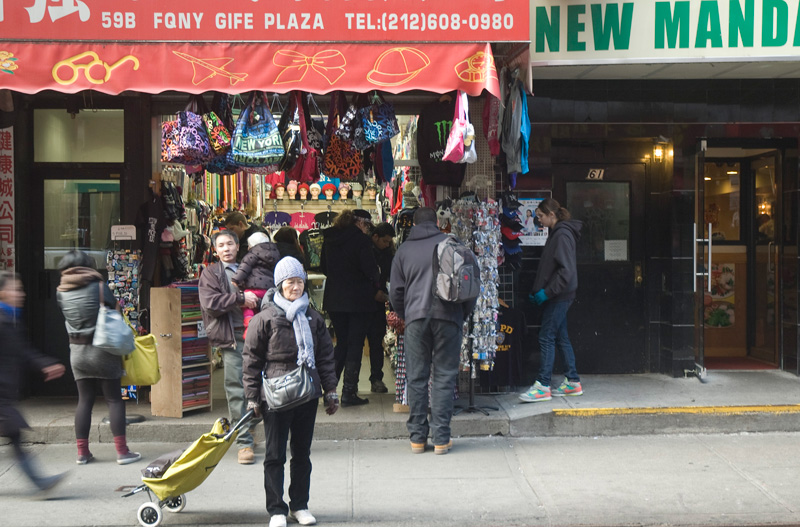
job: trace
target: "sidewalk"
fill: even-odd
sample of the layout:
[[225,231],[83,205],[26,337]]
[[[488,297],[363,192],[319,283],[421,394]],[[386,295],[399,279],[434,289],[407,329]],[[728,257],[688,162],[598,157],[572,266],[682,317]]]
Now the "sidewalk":
[[[800,460],[795,454],[800,433],[764,433],[760,434],[722,434],[621,436],[613,437],[459,438],[448,455],[410,454],[408,440],[342,441],[315,440],[312,450],[313,468],[310,507],[322,527],[368,527],[605,526],[634,525],[663,526],[751,526],[800,524],[800,497],[795,489]],[[28,445],[49,474],[70,469],[69,477],[44,500],[30,498],[31,487],[13,461],[9,446],[0,446],[0,506],[5,524],[21,527],[135,526],[139,507],[148,501],[146,492],[122,499],[126,487],[138,485],[145,462],[116,466],[113,444],[94,445],[95,462],[76,467],[74,445]],[[186,495],[186,508],[180,513],[163,512],[162,526],[215,525],[236,526],[268,524],[263,500],[263,442],[256,450],[256,465],[238,465],[235,453],[229,451],[201,486]],[[148,462],[185,444],[169,443],[144,443],[136,447]]]
[[[485,414],[478,412],[461,412],[452,419],[453,437],[484,437],[497,435],[517,437],[578,436],[608,436],[685,433],[719,433],[785,431],[800,431],[800,378],[792,374],[775,370],[751,372],[731,371],[711,371],[705,384],[694,378],[673,378],[659,374],[611,375],[582,375],[584,396],[555,398],[550,402],[521,403],[515,394],[476,396],[476,406],[493,406],[499,409]],[[320,405],[315,435],[318,440],[382,439],[407,438],[405,423],[407,414],[393,412],[394,394],[379,395],[368,393],[363,385],[361,394],[369,397],[371,403],[358,407],[341,408],[334,416],[327,416]],[[129,402],[127,412],[144,416],[144,422],[131,424],[127,430],[129,443],[162,442],[189,443],[208,430],[216,418],[228,415],[225,400],[215,400],[212,412],[200,411],[190,412],[183,419],[151,417],[149,404]],[[25,436],[25,440],[36,443],[74,443],[74,398],[33,398],[22,402],[21,409],[32,428]],[[109,427],[101,422],[107,414],[104,400],[98,399],[94,409],[91,442],[112,442]],[[456,406],[465,406],[469,399],[465,393]]]

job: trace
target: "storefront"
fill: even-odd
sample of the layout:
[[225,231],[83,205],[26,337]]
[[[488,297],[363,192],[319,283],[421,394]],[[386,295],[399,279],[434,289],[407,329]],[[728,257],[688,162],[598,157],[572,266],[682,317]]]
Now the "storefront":
[[[474,0],[444,9],[424,1],[360,2],[285,2],[269,6],[240,1],[226,12],[209,2],[178,0],[166,8],[155,1],[137,2],[119,11],[110,11],[98,1],[38,2],[28,8],[0,3],[0,91],[3,95],[0,128],[9,141],[0,142],[0,155],[13,163],[0,171],[13,183],[11,204],[16,212],[8,222],[11,234],[0,235],[4,266],[22,273],[28,294],[29,326],[37,346],[67,362],[67,337],[55,299],[58,259],[73,246],[90,252],[102,264],[109,250],[121,245],[109,237],[111,225],[131,225],[166,168],[159,157],[160,122],[184,108],[189,94],[246,94],[254,90],[280,95],[284,105],[292,89],[314,94],[325,113],[330,92],[369,93],[379,90],[394,105],[398,115],[412,116],[445,93],[460,89],[473,97],[473,120],[479,125],[483,95],[501,96],[497,73],[503,65],[528,71],[529,20],[527,2]],[[494,194],[496,165],[478,127],[478,148],[483,160],[469,168],[463,186],[486,197]],[[70,378],[49,384],[45,393],[64,394],[74,391]],[[458,195],[462,189],[440,187],[439,196]],[[259,213],[269,212],[264,202]]]
[[[780,0],[595,2],[535,0],[531,2],[531,54],[533,77],[531,166],[534,176],[520,180],[527,193],[551,192],[586,224],[579,254],[580,292],[570,320],[579,368],[582,372],[661,372],[676,376],[714,370],[775,368],[798,373],[798,233],[798,146],[800,98],[800,22],[797,3]],[[528,254],[533,268],[538,254],[533,250]]]

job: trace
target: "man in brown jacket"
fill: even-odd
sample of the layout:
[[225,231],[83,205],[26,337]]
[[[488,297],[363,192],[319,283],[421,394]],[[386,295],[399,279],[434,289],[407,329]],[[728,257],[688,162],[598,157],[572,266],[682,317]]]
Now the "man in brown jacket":
[[[199,282],[199,296],[205,328],[211,345],[220,349],[222,353],[224,368],[224,384],[231,423],[237,422],[247,410],[242,379],[242,352],[244,344],[244,320],[241,307],[256,308],[259,298],[252,292],[242,292],[232,284],[231,278],[237,269],[236,257],[239,247],[238,238],[233,231],[220,231],[212,236],[212,244],[220,261],[208,266],[201,276]],[[242,464],[253,464],[255,460],[253,450],[254,440],[251,432],[256,423],[251,421],[250,426],[240,432],[236,441],[239,449],[238,462]]]

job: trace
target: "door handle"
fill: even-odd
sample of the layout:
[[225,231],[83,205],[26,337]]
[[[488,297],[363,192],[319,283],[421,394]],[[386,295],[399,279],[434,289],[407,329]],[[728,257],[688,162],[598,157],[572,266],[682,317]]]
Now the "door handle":
[[711,280],[712,258],[712,249],[713,245],[712,238],[712,223],[708,222],[708,278],[707,282],[708,286],[707,290],[710,294],[712,289]]
[[643,280],[643,275],[642,266],[640,263],[636,263],[634,269],[634,280],[636,285],[638,286],[642,284]]
[[[775,243],[771,241],[768,244],[768,250],[767,254],[768,258],[767,263],[767,272],[771,272],[773,270],[772,265],[772,261],[771,261],[773,245],[775,245]],[[776,255],[776,259],[777,261],[777,257]]]

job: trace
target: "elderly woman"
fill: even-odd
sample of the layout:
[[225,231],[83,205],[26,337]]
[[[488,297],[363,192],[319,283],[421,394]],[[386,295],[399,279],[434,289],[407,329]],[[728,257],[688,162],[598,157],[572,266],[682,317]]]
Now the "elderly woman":
[[[275,266],[274,277],[276,287],[268,291],[262,300],[261,311],[251,320],[243,352],[243,380],[248,409],[263,417],[266,440],[265,475],[266,507],[270,518],[269,527],[286,527],[287,516],[302,525],[315,525],[316,519],[308,510],[311,468],[310,450],[316,418],[318,401],[324,390],[326,411],[330,416],[338,410],[339,400],[336,391],[337,380],[334,365],[333,346],[322,316],[310,306],[305,287],[306,275],[302,264],[295,258],[285,257]],[[269,378],[279,377],[304,364],[310,369],[318,395],[310,401],[288,410],[272,412],[265,408],[261,396],[262,372]],[[292,456],[290,466],[289,506],[283,501],[284,487],[284,467],[289,436]]]
[[141,455],[128,449],[126,438],[126,425],[125,404],[121,397],[120,380],[123,373],[121,358],[93,346],[92,341],[101,299],[106,306],[116,310],[117,302],[102,276],[94,267],[94,259],[83,251],[72,250],[63,257],[59,264],[62,279],[57,289],[57,302],[64,316],[70,344],[70,362],[78,391],[78,403],[75,416],[75,429],[78,453],[77,463],[81,465],[91,462],[94,458],[89,449],[89,437],[92,411],[96,396],[97,384],[101,388],[109,410],[110,427],[114,438],[118,464],[125,465],[139,460]]

